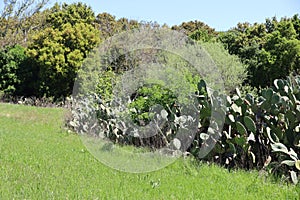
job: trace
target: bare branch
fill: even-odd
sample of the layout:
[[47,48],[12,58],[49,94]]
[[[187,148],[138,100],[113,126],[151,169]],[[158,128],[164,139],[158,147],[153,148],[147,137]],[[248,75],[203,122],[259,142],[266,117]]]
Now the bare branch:
[[[0,9],[0,39],[6,42],[0,44],[0,48],[6,45],[13,45],[17,43],[19,39],[23,37],[23,41],[25,41],[29,30],[33,28],[30,26],[35,26],[38,24],[30,22],[34,16],[34,15],[41,11],[50,0],[4,0],[4,7],[2,11]],[[23,33],[23,36],[19,35]]]

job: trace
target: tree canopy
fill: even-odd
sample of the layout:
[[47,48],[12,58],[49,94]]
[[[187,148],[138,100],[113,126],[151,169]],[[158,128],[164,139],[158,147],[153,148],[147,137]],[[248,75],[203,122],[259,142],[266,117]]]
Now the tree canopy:
[[[235,86],[243,84],[258,88],[272,85],[274,79],[283,78],[293,73],[298,74],[300,70],[300,20],[299,15],[295,15],[290,18],[286,17],[279,20],[275,17],[266,19],[265,23],[256,23],[252,24],[245,22],[238,23],[236,27],[224,32],[219,32],[203,22],[197,20],[186,22],[170,27],[156,23],[140,22],[136,20],[124,18],[119,19],[108,13],[94,13],[91,7],[84,3],[56,4],[49,8],[45,8],[49,0],[27,0],[23,1],[13,0],[4,0],[4,6],[0,18],[0,45],[1,53],[0,68],[2,80],[0,90],[7,91],[13,95],[53,96],[57,97],[70,95],[77,72],[80,68],[83,61],[96,46],[108,38],[127,30],[144,27],[150,27],[154,28],[161,27],[183,32],[193,40],[201,43],[221,70],[227,90],[233,90]],[[122,71],[126,69],[125,61],[121,55],[111,67]],[[23,55],[21,60],[17,55]],[[16,77],[8,80],[9,76]],[[19,52],[15,56],[14,52]],[[5,78],[5,87],[3,82]],[[7,88],[9,84],[11,89]]]
[[284,78],[292,73],[299,73],[300,68],[299,63],[300,55],[299,26],[300,20],[298,15],[295,15],[291,18],[284,18],[279,21],[275,18],[270,19],[266,19],[266,22],[260,24],[256,23],[252,25],[248,23],[240,23],[234,28],[226,32],[219,34],[218,38],[224,45],[229,52],[229,53],[237,55],[248,67],[248,71],[249,77],[247,81],[252,85],[258,87],[263,87],[272,85],[273,81],[278,78]]

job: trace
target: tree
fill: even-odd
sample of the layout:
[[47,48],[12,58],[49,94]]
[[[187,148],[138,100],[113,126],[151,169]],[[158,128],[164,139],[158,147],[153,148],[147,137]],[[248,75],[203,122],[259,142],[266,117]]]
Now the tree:
[[247,77],[247,72],[246,65],[242,63],[239,57],[235,55],[231,55],[224,47],[222,43],[216,42],[216,38],[209,34],[206,29],[199,29],[190,35],[190,38],[200,43],[200,44],[208,53],[211,57],[218,69],[222,76],[224,83],[225,90],[229,93],[229,92],[233,91],[236,87],[241,86]]
[[121,32],[126,31],[137,28],[139,28],[141,25],[138,21],[134,20],[130,20],[126,18],[121,18],[117,20],[116,20],[115,16],[112,15],[108,13],[105,12],[103,13],[98,14],[95,21],[97,29],[100,30],[101,36],[104,38],[112,37],[113,35]]
[[300,40],[300,18],[298,14],[297,14],[293,16],[291,20],[293,24],[293,26],[295,30],[297,35],[297,39]]
[[83,3],[79,2],[68,5],[70,4],[64,3],[60,6],[57,2],[50,10],[50,15],[48,16],[46,21],[52,26],[50,27],[61,29],[65,24],[69,23],[70,25],[74,25],[78,23],[82,23],[85,24],[94,25],[95,19],[95,15],[93,11],[90,6],[88,6]]
[[28,41],[29,34],[33,31],[42,28],[44,23],[45,13],[48,11],[40,12],[48,2],[50,0],[42,0],[38,1],[32,0],[26,0],[22,1],[14,0],[4,0],[4,7],[2,11],[0,11],[0,48],[7,46],[13,46],[19,44],[25,45]]
[[216,35],[216,33],[214,29],[210,27],[206,24],[200,21],[195,20],[195,21],[184,22],[180,25],[178,26],[176,25],[171,27],[172,30],[183,31],[189,36],[195,32],[196,31],[200,30],[204,30],[210,35]]
[[256,87],[264,87],[273,85],[273,80],[280,78],[284,78],[294,72],[299,73],[299,60],[300,56],[299,51],[299,16],[296,15],[291,18],[282,18],[279,22],[275,17],[271,19],[266,19],[266,22],[261,24],[256,23],[252,25],[248,23],[240,24],[237,27],[219,35],[218,40],[222,42],[230,54],[235,54],[241,59],[243,63],[247,65],[248,77],[247,82]]
[[127,31],[131,29],[139,28],[141,24],[139,23],[137,22],[139,21],[133,20],[129,20],[126,18],[121,18],[117,20],[117,30],[118,32]]
[[200,29],[198,30],[197,30],[194,32],[190,34],[190,38],[192,38],[194,40],[205,42],[210,42],[215,41],[216,37],[208,33],[208,32],[205,28],[204,30]]
[[100,30],[102,36],[105,38],[113,36],[113,34],[115,34],[117,30],[117,21],[115,20],[115,16],[113,16],[105,12],[104,13],[98,14],[95,21],[96,23],[97,29]]
[[72,93],[73,85],[76,75],[76,74],[82,63],[89,53],[100,41],[99,32],[94,28],[93,21],[93,14],[89,8],[83,4],[79,3],[69,5],[63,4],[62,8],[56,5],[51,9],[52,13],[47,20],[51,26],[35,35],[33,42],[28,48],[28,53],[33,60],[35,60],[39,68],[40,87],[39,88],[39,97],[44,95],[58,97],[70,95]]

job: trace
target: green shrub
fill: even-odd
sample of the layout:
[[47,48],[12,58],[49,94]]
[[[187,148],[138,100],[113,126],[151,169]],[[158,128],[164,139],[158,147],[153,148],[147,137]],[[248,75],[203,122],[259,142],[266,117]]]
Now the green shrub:
[[17,45],[12,47],[8,47],[5,49],[0,50],[0,90],[1,90],[7,95],[12,95],[16,92],[16,88],[17,88],[21,81],[19,76],[18,75],[18,71],[22,66],[23,62],[26,60],[25,49],[21,46]]
[[236,87],[240,87],[247,77],[247,70],[246,65],[242,64],[239,58],[235,55],[230,55],[226,49],[225,49],[221,43],[211,42],[208,42],[204,43],[200,43],[203,47],[209,54],[221,73],[224,84],[225,89],[227,93],[233,91]]

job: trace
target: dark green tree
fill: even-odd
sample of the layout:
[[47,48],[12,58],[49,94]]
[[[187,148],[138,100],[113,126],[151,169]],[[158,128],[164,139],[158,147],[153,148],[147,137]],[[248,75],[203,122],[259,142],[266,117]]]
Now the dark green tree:
[[247,65],[248,77],[247,82],[256,87],[263,87],[272,85],[274,79],[284,78],[292,73],[299,73],[299,60],[300,56],[299,51],[299,16],[296,15],[291,18],[282,18],[279,22],[275,17],[271,19],[266,19],[266,22],[261,24],[256,23],[252,25],[248,23],[238,24],[237,27],[220,34],[218,38],[224,45],[230,54],[234,54],[240,57],[243,63]]
[[18,70],[21,68],[23,63],[26,59],[25,49],[21,46],[17,45],[13,47],[8,47],[5,49],[0,50],[0,91],[2,91],[7,95],[11,95],[15,94],[16,90],[16,89],[21,82],[21,78],[18,74]]

